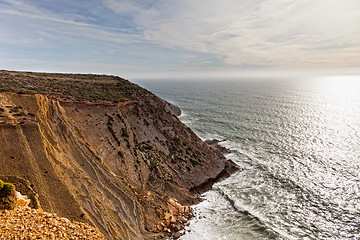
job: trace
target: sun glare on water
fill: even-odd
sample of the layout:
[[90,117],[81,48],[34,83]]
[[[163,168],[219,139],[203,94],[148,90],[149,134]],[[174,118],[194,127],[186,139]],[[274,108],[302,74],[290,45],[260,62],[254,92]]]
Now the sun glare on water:
[[348,98],[352,100],[353,102],[354,98],[359,98],[360,86],[360,76],[328,76],[326,77],[322,77],[318,79],[321,86],[324,91],[329,94],[344,99]]

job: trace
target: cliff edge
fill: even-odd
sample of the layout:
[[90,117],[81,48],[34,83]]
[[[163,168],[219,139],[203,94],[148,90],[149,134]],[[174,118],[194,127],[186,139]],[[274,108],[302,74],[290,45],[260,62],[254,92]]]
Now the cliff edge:
[[0,169],[3,176],[15,176],[27,182],[36,194],[43,210],[47,212],[53,212],[70,220],[88,223],[100,229],[106,239],[152,239],[170,232],[174,233],[181,228],[180,223],[185,221],[189,214],[188,205],[198,201],[197,191],[205,184],[213,181],[234,169],[234,164],[226,160],[219,150],[210,148],[176,117],[177,109],[148,91],[119,77],[99,75],[57,74],[0,71]]

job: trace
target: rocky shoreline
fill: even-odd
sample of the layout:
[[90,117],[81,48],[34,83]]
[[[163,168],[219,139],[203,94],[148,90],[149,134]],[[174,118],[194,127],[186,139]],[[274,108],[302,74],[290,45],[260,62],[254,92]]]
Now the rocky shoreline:
[[170,198],[168,202],[166,212],[162,212],[160,213],[163,217],[158,223],[152,230],[155,233],[160,233],[159,235],[154,237],[154,239],[161,239],[166,236],[170,237],[171,236],[176,239],[180,237],[183,233],[180,233],[188,223],[188,220],[193,216],[192,212],[191,207],[181,205],[175,198]]
[[[176,199],[172,198],[168,200],[168,211],[160,213],[160,215],[164,216],[152,230],[153,232],[158,233],[163,233],[153,238],[156,239],[164,239],[165,236],[174,238],[172,239],[177,239],[185,233],[184,231],[185,227],[189,225],[189,220],[194,216],[193,211],[191,206],[184,206],[179,203]],[[190,189],[190,191],[198,195],[207,191],[211,189],[214,184],[223,180],[229,177],[234,173],[240,169],[232,160],[228,159],[225,166],[219,174],[213,178],[209,178],[201,184],[197,185]],[[211,147],[218,150],[224,155],[231,153],[230,149],[224,147],[218,144],[222,142],[227,140],[221,140],[213,139],[211,140],[206,140],[203,142]],[[198,200],[201,201],[200,197]],[[163,234],[168,233],[170,234]]]

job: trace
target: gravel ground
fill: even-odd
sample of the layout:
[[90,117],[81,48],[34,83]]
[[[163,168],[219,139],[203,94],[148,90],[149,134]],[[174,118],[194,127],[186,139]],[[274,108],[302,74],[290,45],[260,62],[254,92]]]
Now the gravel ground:
[[26,207],[17,206],[14,210],[10,210],[0,211],[0,240],[11,239],[15,240],[36,239],[79,239],[96,240],[100,239],[103,240],[105,239],[102,233],[97,229],[88,224],[77,222],[72,222],[65,218],[59,218],[56,214],[48,213]]

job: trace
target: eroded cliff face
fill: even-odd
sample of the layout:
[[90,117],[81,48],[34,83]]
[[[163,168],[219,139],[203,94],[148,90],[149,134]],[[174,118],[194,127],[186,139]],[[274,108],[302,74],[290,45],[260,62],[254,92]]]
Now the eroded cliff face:
[[118,102],[98,102],[69,100],[37,94],[0,93],[0,163],[1,175],[19,177],[29,181],[33,190],[37,193],[40,204],[45,211],[54,212],[63,217],[92,224],[100,229],[107,239],[150,239],[154,235],[153,231],[161,220],[169,213],[168,202],[170,198],[176,198],[183,206],[197,201],[197,194],[190,190],[195,189],[220,174],[226,166],[226,160],[219,151],[211,149],[204,143],[188,128],[178,120],[168,103],[151,94],[135,99],[129,99]]

